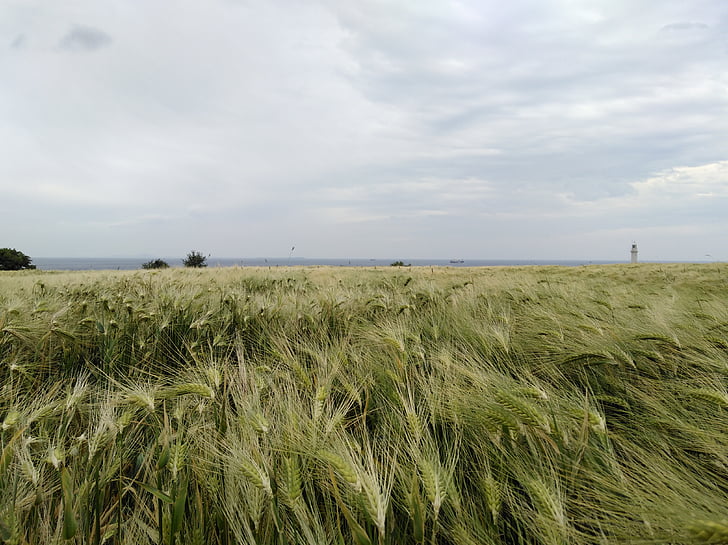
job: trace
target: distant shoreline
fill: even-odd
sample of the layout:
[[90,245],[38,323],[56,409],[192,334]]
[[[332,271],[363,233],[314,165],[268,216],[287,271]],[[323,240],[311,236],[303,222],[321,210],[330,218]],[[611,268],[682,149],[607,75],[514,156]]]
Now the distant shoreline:
[[[455,263],[448,259],[376,259],[356,258],[348,259],[314,258],[220,258],[210,257],[207,261],[209,268],[224,267],[259,267],[304,266],[365,267],[378,267],[389,266],[396,261],[402,261],[406,265],[416,266],[469,267],[512,266],[577,266],[628,263],[628,261],[592,260],[548,260],[526,259],[518,260],[496,259],[464,259]],[[78,271],[89,270],[132,270],[141,269],[141,265],[151,258],[85,258],[39,257],[33,259],[33,264],[40,270]],[[182,258],[163,258],[172,267],[182,267]]]

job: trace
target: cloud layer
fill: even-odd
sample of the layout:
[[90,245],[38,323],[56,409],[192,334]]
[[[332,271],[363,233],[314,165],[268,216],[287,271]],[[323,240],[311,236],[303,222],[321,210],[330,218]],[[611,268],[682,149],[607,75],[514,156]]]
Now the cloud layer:
[[195,247],[220,256],[284,255],[293,243],[302,255],[326,257],[434,257],[622,259],[635,239],[647,259],[700,259],[707,253],[728,260],[726,229],[728,113],[728,6],[719,0],[643,2],[638,10],[626,1],[523,0],[509,4],[480,1],[397,3],[320,0],[305,3],[216,0],[208,2],[157,0],[140,5],[104,5],[87,0],[65,5],[32,0],[11,0],[0,7],[0,34],[8,37],[0,56],[0,135],[7,158],[0,163],[0,229],[9,244],[33,255],[171,255]]
[[59,41],[59,48],[72,51],[94,51],[110,45],[112,41],[111,37],[103,31],[93,28],[84,26],[74,25],[70,31]]

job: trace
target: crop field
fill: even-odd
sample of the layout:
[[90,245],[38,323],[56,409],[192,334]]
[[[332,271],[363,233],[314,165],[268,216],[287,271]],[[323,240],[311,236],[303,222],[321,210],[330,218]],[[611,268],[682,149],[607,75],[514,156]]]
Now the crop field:
[[276,268],[53,273],[34,271],[0,273],[0,543],[19,544],[431,544],[728,544],[728,265],[642,264],[579,267],[437,268]]

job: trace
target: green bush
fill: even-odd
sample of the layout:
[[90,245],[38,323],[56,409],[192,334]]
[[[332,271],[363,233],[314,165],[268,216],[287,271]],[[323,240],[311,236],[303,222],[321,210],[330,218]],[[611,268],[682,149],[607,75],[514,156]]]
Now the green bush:
[[12,270],[35,269],[36,267],[30,263],[32,262],[30,257],[21,252],[14,249],[6,248],[2,248],[0,251],[0,270]]
[[182,260],[185,267],[200,268],[208,266],[206,262],[207,257],[197,251],[193,250],[188,254],[186,258]]
[[142,264],[142,269],[158,269],[169,268],[169,264],[163,260],[158,258],[154,260],[149,261]]

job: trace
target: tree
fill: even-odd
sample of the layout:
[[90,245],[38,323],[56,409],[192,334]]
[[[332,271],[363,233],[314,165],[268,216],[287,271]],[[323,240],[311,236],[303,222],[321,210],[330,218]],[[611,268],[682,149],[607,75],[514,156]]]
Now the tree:
[[31,264],[31,258],[21,252],[14,249],[6,248],[0,248],[0,270],[13,270],[36,269],[36,266]]
[[157,258],[159,259],[152,260],[141,265],[142,269],[159,269],[168,268],[169,264],[164,260]]
[[197,268],[206,267],[207,265],[206,261],[207,257],[203,255],[199,252],[193,250],[188,254],[186,258],[182,260],[185,267],[190,267]]

